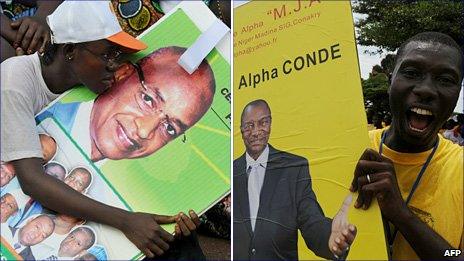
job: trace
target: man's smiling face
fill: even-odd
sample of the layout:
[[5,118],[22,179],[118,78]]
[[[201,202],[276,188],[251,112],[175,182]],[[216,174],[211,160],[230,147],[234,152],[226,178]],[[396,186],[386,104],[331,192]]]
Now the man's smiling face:
[[53,220],[49,217],[45,215],[41,215],[29,221],[28,221],[26,225],[19,229],[19,241],[22,245],[26,246],[30,246],[38,244],[50,236],[54,229],[54,225]]
[[92,245],[93,237],[94,237],[93,232],[87,229],[81,229],[79,228],[74,230],[61,242],[58,254],[61,257],[74,257],[80,252],[87,249]]
[[[181,55],[167,50],[156,56],[146,58],[141,62],[139,71],[134,70],[128,70],[127,77],[119,81],[103,95],[97,98],[92,111],[91,128],[92,150],[92,158],[98,160],[98,155],[94,156],[94,152],[101,154],[100,158],[118,159],[143,157],[152,154],[174,139],[196,123],[206,112],[212,103],[214,92],[210,87],[210,83],[215,81],[210,67],[204,62],[197,71],[190,75],[176,63]],[[140,82],[144,77],[144,85]]]
[[241,128],[242,138],[244,142],[247,151],[249,155],[253,157],[257,157],[263,152],[266,147],[268,143],[271,129],[271,113],[268,107],[262,104],[258,104],[256,105],[249,105],[245,110],[242,116],[241,123]]
[[87,170],[84,168],[76,168],[64,179],[64,183],[66,184],[75,190],[81,193],[83,193],[89,186],[91,182],[91,173]]
[[413,41],[406,45],[402,54],[398,59],[393,73],[391,85],[389,91],[390,101],[390,105],[393,117],[392,124],[403,140],[412,145],[422,145],[432,143],[435,139],[438,132],[441,127],[451,114],[456,104],[461,86],[462,75],[461,66],[461,57],[459,51],[449,46],[435,43],[421,42]]

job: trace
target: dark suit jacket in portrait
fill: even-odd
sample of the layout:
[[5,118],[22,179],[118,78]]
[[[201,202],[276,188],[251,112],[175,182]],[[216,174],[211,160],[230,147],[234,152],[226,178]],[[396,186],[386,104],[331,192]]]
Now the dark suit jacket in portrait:
[[26,247],[26,248],[22,250],[19,254],[23,259],[24,260],[36,260],[32,253],[31,248],[32,247]]
[[329,259],[335,258],[328,248],[328,241],[331,231],[331,219],[325,217],[323,212],[317,201],[315,194],[312,190],[308,162],[305,158],[275,149],[269,145],[269,155],[263,184],[260,194],[260,201],[254,233],[251,228],[248,192],[248,176],[246,170],[246,158],[244,154],[233,162],[233,195],[234,199],[233,210],[234,233],[233,237],[234,243],[233,260],[260,259],[274,260],[279,259],[288,259],[293,260],[298,259],[297,242],[299,228],[307,245],[316,255]]

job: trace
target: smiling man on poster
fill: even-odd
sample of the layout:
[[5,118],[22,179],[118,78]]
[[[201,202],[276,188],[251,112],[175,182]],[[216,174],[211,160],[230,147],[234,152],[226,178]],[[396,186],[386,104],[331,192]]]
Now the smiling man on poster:
[[136,65],[124,64],[115,74],[116,81],[109,90],[92,101],[77,103],[56,103],[44,113],[38,116],[39,121],[52,116],[67,130],[92,161],[96,162],[106,158],[114,160],[145,157],[152,154],[183,133],[201,119],[212,104],[215,91],[215,82],[214,75],[210,66],[206,61],[202,62],[197,70],[193,74],[189,74],[176,62],[185,51],[185,48],[171,46],[162,48],[143,58]]
[[245,154],[235,160],[233,165],[234,183],[234,248],[233,258],[238,260],[253,259],[266,259],[270,260],[283,259],[298,260],[297,244],[298,230],[302,233],[307,246],[319,256],[329,259],[346,257],[347,252],[356,235],[356,228],[348,223],[347,213],[351,200],[351,195],[346,198],[341,208],[333,220],[325,217],[323,212],[312,189],[309,173],[308,162],[305,158],[282,151],[277,150],[268,144],[272,120],[270,107],[265,100],[255,100],[246,105],[241,115],[241,131],[246,150]]

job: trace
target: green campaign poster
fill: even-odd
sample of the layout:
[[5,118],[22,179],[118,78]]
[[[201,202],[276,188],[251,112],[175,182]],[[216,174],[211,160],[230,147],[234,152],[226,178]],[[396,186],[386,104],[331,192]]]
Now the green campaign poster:
[[[202,32],[193,20],[216,19],[203,4],[188,3],[174,10],[139,37],[149,48],[128,58],[135,65],[125,64],[115,74],[115,81],[107,91],[98,96],[82,86],[67,92],[37,115],[36,119],[42,140],[56,146],[50,161],[44,165],[46,173],[54,176],[78,191],[100,202],[128,210],[168,215],[172,215],[192,209],[200,215],[230,192],[230,65],[225,53],[214,48],[195,72],[190,75],[177,64],[178,58],[198,37]],[[91,254],[102,259],[114,260],[141,259],[141,252],[119,231],[110,227],[62,215],[48,210],[21,193],[17,180],[13,180],[2,192],[21,197],[17,216],[2,224],[2,258],[12,259],[71,259]],[[67,229],[55,230],[38,244],[17,249],[15,245],[19,232],[23,227],[44,215],[54,220],[71,224]],[[93,237],[93,244],[85,244],[80,251],[63,249],[63,242],[79,232]],[[166,225],[165,229],[171,233],[174,229],[174,225]],[[208,14],[191,18],[192,12]]]

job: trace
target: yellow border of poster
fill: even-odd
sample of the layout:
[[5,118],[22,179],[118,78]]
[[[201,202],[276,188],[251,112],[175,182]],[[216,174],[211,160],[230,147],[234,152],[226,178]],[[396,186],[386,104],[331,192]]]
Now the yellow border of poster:
[[[249,102],[256,99],[264,99],[269,103],[272,113],[272,126],[269,143],[278,149],[308,158],[313,188],[326,216],[333,217],[340,207],[344,197],[349,193],[349,186],[357,160],[368,145],[367,124],[363,104],[359,70],[350,1],[340,1],[293,0],[294,1],[254,1],[234,9],[234,153],[234,160],[243,154],[245,150],[240,132],[240,117],[243,107]],[[380,213],[376,203],[368,211],[358,210],[351,207],[349,217],[351,222],[357,226],[358,234],[348,256],[349,259],[387,259],[386,245]],[[300,235],[299,242],[299,258],[304,260],[318,258],[308,249]]]

